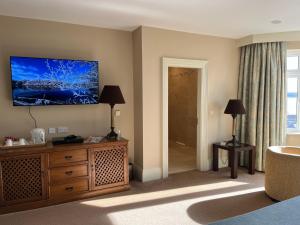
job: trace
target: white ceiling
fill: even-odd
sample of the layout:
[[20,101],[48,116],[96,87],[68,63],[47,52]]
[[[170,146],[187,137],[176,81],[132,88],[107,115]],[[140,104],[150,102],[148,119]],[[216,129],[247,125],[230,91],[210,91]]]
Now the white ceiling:
[[[157,27],[181,31],[227,37],[238,38],[252,34],[289,31],[300,30],[300,0],[0,0],[0,14],[4,15],[47,20],[86,25],[118,29],[127,30],[132,30],[141,25]],[[281,24],[273,24],[269,22],[273,20],[282,20]]]

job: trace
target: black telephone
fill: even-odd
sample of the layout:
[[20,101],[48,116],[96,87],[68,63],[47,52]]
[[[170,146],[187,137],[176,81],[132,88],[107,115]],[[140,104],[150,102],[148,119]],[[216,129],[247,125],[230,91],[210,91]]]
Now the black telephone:
[[83,143],[84,141],[84,139],[80,136],[73,135],[69,135],[65,137],[53,137],[52,140],[53,145],[65,144],[78,143]]

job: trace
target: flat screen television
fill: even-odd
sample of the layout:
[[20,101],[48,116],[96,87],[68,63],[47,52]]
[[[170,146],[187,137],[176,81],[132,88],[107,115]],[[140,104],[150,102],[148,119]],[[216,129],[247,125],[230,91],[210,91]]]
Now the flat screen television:
[[30,106],[53,105],[68,105],[91,104],[98,104],[99,96],[99,85],[98,62],[96,61],[61,59],[39,58],[12,56],[10,58],[11,73],[13,106]]

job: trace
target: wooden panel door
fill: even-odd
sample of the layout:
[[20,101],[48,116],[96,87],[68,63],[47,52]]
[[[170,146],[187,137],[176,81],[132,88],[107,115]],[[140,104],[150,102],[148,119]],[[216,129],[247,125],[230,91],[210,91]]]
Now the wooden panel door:
[[46,198],[46,194],[44,180],[44,170],[45,154],[32,154],[28,155],[23,155],[11,157],[4,157],[0,158],[0,205],[10,205],[25,202],[41,200]]
[[95,148],[90,150],[91,168],[91,185],[93,190],[97,190],[107,188],[128,184],[128,166],[127,145],[118,145],[104,146],[100,148]]

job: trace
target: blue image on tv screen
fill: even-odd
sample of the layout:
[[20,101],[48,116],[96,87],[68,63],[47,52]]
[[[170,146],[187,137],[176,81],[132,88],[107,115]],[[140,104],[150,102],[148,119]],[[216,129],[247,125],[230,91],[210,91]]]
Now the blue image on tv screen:
[[96,61],[75,60],[59,59],[38,58],[20,57],[12,56],[10,59],[11,64],[12,86],[13,105],[18,106],[56,105],[89,104],[97,104],[99,97],[99,87],[98,62]]

